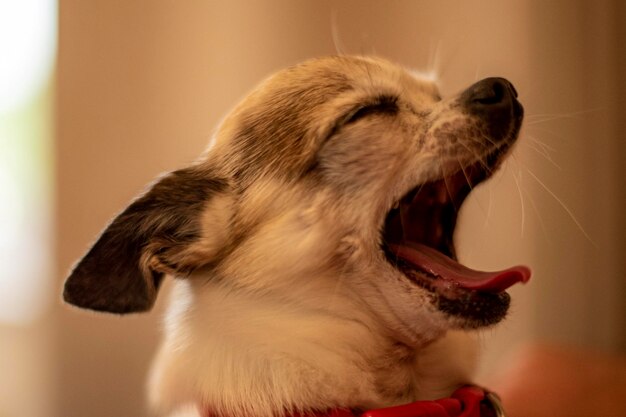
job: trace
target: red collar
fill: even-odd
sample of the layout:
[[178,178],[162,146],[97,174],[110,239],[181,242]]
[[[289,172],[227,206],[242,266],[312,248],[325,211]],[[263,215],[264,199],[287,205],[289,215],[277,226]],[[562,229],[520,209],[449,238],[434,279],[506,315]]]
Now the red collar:
[[[348,409],[334,409],[326,411],[302,414],[295,413],[287,417],[505,417],[499,398],[495,394],[475,386],[465,386],[455,391],[451,397],[432,401],[418,401],[403,405],[360,412]],[[210,417],[212,413],[204,413],[202,417]]]
[[445,398],[433,401],[418,401],[403,405],[366,411],[361,413],[345,409],[337,409],[322,413],[316,413],[313,417],[505,417],[499,398],[495,394],[475,386],[465,386],[455,391],[450,398]]

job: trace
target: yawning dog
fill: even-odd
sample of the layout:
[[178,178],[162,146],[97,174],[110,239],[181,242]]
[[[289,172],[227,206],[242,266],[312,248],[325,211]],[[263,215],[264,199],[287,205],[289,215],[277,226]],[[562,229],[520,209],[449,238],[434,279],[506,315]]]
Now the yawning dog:
[[516,140],[524,114],[513,85],[503,78],[486,78],[453,97],[442,99],[433,83],[380,58],[340,56],[312,60],[276,73],[245,98],[224,120],[207,152],[194,164],[164,176],[114,219],[73,271],[65,284],[64,299],[75,306],[121,314],[150,310],[164,275],[176,278],[166,319],[165,338],[156,359],[150,381],[150,399],[164,414],[190,403],[203,415],[221,417],[270,417],[340,408],[362,410],[445,396],[469,381],[474,357],[466,331],[492,325],[504,319],[509,305],[508,286],[530,279],[527,267],[515,267],[499,272],[472,271],[456,261],[453,238],[458,211],[469,192],[498,168]]

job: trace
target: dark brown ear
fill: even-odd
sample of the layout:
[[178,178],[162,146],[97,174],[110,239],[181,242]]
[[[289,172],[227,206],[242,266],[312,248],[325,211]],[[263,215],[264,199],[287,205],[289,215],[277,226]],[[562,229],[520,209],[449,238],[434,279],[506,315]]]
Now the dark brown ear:
[[79,307],[102,311],[122,314],[149,310],[154,303],[160,283],[165,272],[189,272],[190,265],[177,264],[177,260],[184,258],[180,256],[202,233],[200,220],[203,209],[216,194],[226,190],[226,181],[218,179],[205,169],[194,167],[173,172],[161,179],[113,220],[86,255],[81,259],[65,282],[64,295],[65,301]]

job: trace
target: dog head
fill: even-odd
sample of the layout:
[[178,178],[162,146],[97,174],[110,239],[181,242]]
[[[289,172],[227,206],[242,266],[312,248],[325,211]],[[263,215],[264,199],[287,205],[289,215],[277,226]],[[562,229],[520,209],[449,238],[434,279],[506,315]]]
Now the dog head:
[[428,341],[450,328],[472,328],[494,324],[503,318],[510,302],[505,288],[530,276],[523,266],[496,273],[473,272],[456,262],[453,237],[458,210],[471,189],[496,170],[516,139],[524,113],[512,84],[501,78],[491,78],[478,82],[457,96],[441,99],[434,84],[382,59],[359,57],[332,57],[309,61],[275,74],[256,89],[226,118],[207,152],[194,165],[164,176],[114,219],[67,279],[64,296],[67,301],[81,307],[117,313],[137,312],[151,309],[164,274],[186,280],[219,282],[247,291],[281,295],[285,300],[305,302],[307,292],[365,306],[367,313],[400,340],[413,344]]

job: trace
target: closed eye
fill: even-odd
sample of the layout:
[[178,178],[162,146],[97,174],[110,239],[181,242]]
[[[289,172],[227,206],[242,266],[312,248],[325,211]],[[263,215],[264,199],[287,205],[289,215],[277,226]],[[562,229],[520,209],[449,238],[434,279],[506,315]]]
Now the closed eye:
[[342,127],[356,122],[368,116],[375,114],[380,114],[395,115],[398,111],[397,97],[382,95],[368,103],[360,106],[356,106],[351,110],[338,119],[337,123],[334,125],[327,135],[324,142],[333,137]]
[[385,96],[381,96],[371,103],[360,107],[356,109],[345,118],[342,124],[344,125],[353,123],[363,118],[373,114],[396,114],[398,110],[397,100],[395,97]]

